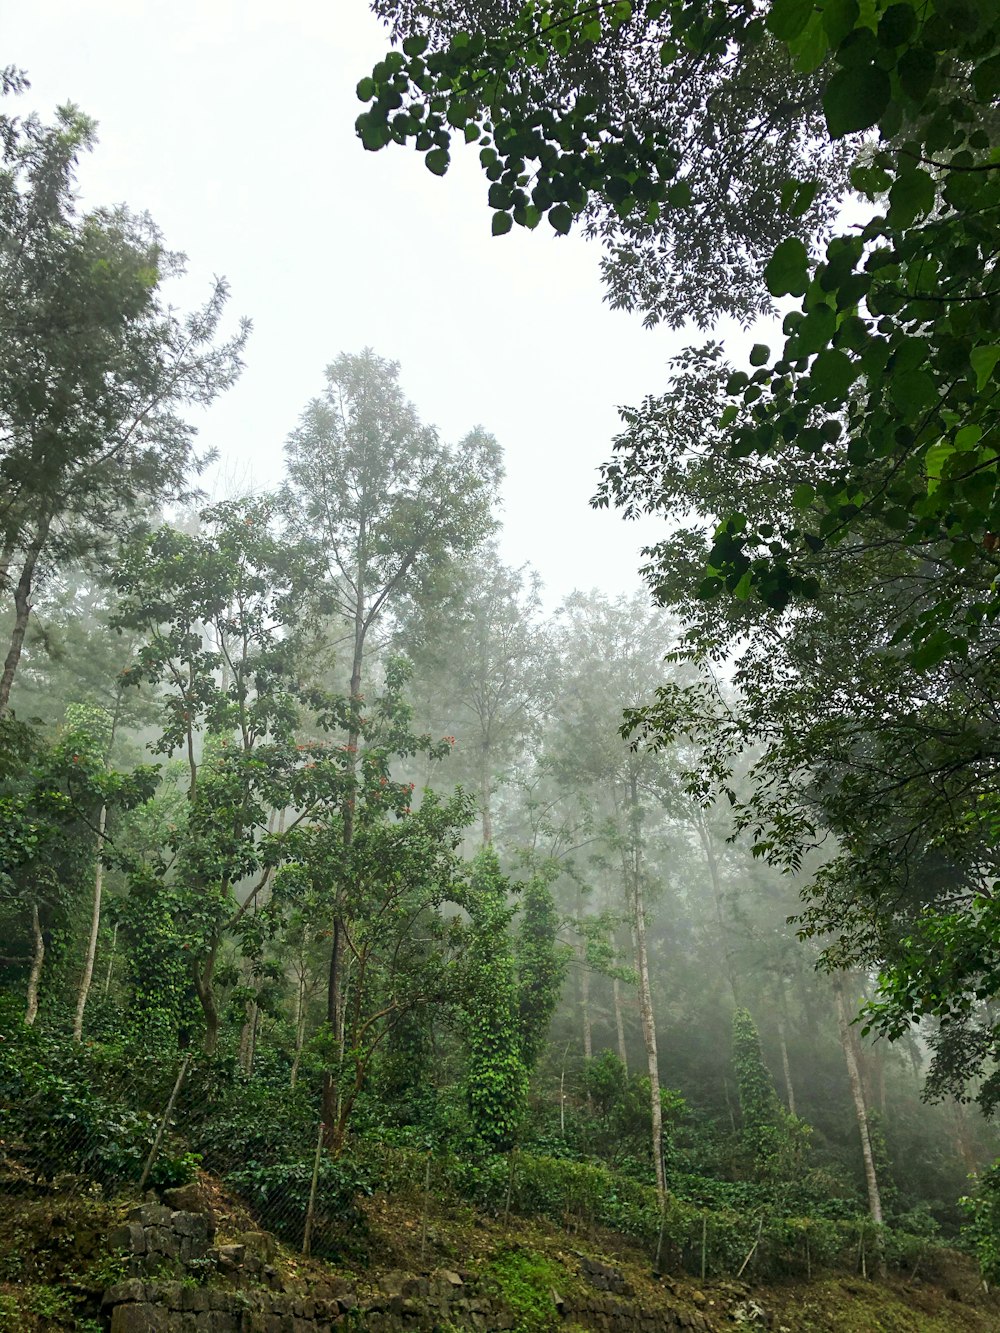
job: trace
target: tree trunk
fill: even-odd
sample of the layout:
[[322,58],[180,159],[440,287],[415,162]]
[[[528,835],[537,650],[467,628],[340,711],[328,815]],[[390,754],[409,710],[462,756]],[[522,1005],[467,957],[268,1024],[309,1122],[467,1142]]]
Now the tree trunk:
[[707,863],[712,888],[716,919],[719,932],[719,946],[722,951],[725,962],[728,981],[734,1004],[738,1008],[740,1004],[738,990],[732,963],[732,951],[729,945],[729,934],[726,926],[721,883],[715,851],[703,812],[698,810],[695,820],[695,826]]
[[619,1058],[627,1073],[628,1065],[627,1048],[625,1038],[623,1009],[621,995],[620,979],[616,976],[613,980],[613,1002],[616,1025],[616,1032]]
[[627,868],[631,878],[634,939],[639,986],[639,1008],[650,1083],[651,1136],[657,1194],[661,1212],[665,1209],[666,1191],[662,1142],[662,1115],[656,1031],[649,976],[644,896],[642,887],[641,836],[641,814],[639,806],[637,778],[633,771],[629,781],[629,817],[632,837],[631,862]]
[[[343,917],[343,887],[338,885],[335,895],[331,950],[327,992],[327,1023],[334,1036],[335,1049],[340,1050],[343,1042],[343,983],[345,924]],[[352,716],[348,736],[348,769],[351,776],[356,774],[356,755],[360,732],[357,716],[362,680],[365,627],[363,618],[364,602],[364,584],[359,572],[355,622],[355,633],[350,690]],[[324,1071],[322,1104],[327,1146],[335,1149],[339,1119],[339,1076],[337,1070],[329,1065]],[[343,808],[343,843],[345,870],[353,843],[356,792],[352,783]]]
[[21,655],[27,627],[32,607],[30,601],[36,565],[47,536],[51,520],[46,518],[41,523],[33,543],[28,547],[18,582],[14,590],[14,601],[15,617],[6,658],[0,682],[0,718],[8,711],[9,698]]
[[79,989],[74,1020],[73,1035],[77,1042],[82,1040],[84,1013],[92,981],[97,948],[100,920],[104,870],[103,853],[107,815],[107,807],[102,805],[99,817],[91,926],[84,968]]
[[239,1060],[240,1068],[245,1077],[249,1077],[252,1072],[255,1050],[255,1037],[259,1011],[259,1007],[255,998],[245,1001],[245,1015],[240,1037]]
[[299,984],[297,990],[296,1006],[294,1028],[295,1033],[294,1054],[290,1077],[290,1087],[295,1088],[304,1041],[305,1021],[305,964],[303,960],[299,975]]
[[[840,1037],[860,1134],[870,1213],[873,1222],[880,1228],[883,1223],[883,1215],[862,1080],[848,1019],[841,976],[835,976],[833,983]],[[878,1269],[880,1277],[886,1273],[884,1251],[880,1241],[878,1248]]]
[[794,1089],[792,1080],[787,1045],[784,1017],[779,1017],[777,1024],[783,1072],[786,1089],[787,1103],[790,1114],[796,1116],[796,1107]]
[[31,965],[29,976],[26,1002],[25,1025],[32,1026],[37,1018],[40,983],[45,953],[44,935],[41,929],[37,904],[32,907],[32,924],[33,946]]
[[205,1024],[203,1047],[204,1054],[212,1056],[216,1053],[220,1026],[220,1020],[215,999],[213,979],[216,950],[218,946],[216,942],[200,970],[197,962],[192,962],[192,975],[196,993],[202,1008]]
[[639,978],[639,1005],[650,1083],[650,1096],[652,1127],[652,1141],[657,1193],[661,1211],[665,1205],[666,1191],[662,1147],[662,1116],[656,1032],[649,979],[644,902],[641,886],[637,879],[634,895],[635,915],[636,959]]
[[580,1000],[583,1040],[583,1049],[585,1060],[589,1062],[593,1057],[592,1026],[590,1007],[590,973],[586,959],[585,946],[581,950]]
[[956,1146],[970,1178],[977,1179],[979,1171],[979,1162],[968,1132],[968,1122],[965,1107],[961,1102],[953,1099],[952,1106],[955,1119],[956,1133]]
[[115,958],[118,928],[118,923],[116,922],[113,929],[112,936],[111,948],[109,952],[108,965],[105,978],[103,990],[103,994],[107,996],[109,992],[113,971],[113,967]]

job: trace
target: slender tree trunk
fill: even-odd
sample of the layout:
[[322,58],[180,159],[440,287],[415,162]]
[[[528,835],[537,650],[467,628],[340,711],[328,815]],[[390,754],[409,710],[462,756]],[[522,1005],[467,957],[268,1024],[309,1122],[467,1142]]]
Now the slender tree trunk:
[[479,787],[479,800],[480,808],[483,813],[483,846],[493,846],[493,814],[492,810],[493,778],[489,765],[489,745],[483,745],[483,767],[480,774]]
[[592,1022],[590,1007],[590,972],[587,964],[585,950],[581,950],[580,1001],[583,1039],[583,1049],[585,1060],[589,1062],[593,1057]]
[[295,1032],[293,1062],[290,1075],[290,1085],[293,1089],[296,1085],[302,1049],[304,1044],[305,1015],[306,969],[304,954],[306,939],[304,934],[303,941],[303,955],[300,959],[294,1023],[294,1034]]
[[719,945],[725,960],[726,971],[734,1006],[740,1007],[740,1002],[725,917],[723,895],[717,860],[710,832],[705,820],[703,812],[699,810],[696,815],[695,826],[706,860],[709,872],[719,936]]
[[[883,1223],[883,1214],[862,1079],[848,1018],[841,976],[835,976],[833,983],[839,1030],[860,1135],[870,1213],[873,1222],[880,1228]],[[885,1261],[883,1248],[879,1243],[878,1258],[878,1269],[880,1277],[885,1275]]]
[[613,981],[613,1002],[616,1025],[616,1032],[619,1058],[627,1073],[628,1069],[628,1059],[625,1039],[623,1006],[621,996],[621,986],[619,978],[615,977]]
[[116,922],[113,929],[111,947],[109,952],[108,965],[105,978],[103,990],[104,997],[108,995],[112,978],[114,961],[115,959],[118,928],[118,923]]
[[662,1109],[658,1063],[657,1040],[649,977],[644,902],[641,886],[637,881],[634,896],[637,970],[639,974],[639,1005],[650,1085],[652,1140],[657,1193],[661,1209],[665,1206],[666,1192],[662,1147]]
[[784,1016],[778,1018],[778,1032],[783,1072],[786,1089],[787,1103],[790,1114],[796,1116],[796,1105],[788,1052]]
[[255,999],[248,999],[245,1003],[245,1016],[241,1029],[239,1055],[240,1068],[245,1077],[249,1077],[252,1071],[254,1057],[255,1035],[258,1013],[258,1006]]
[[630,800],[629,816],[632,835],[631,863],[633,923],[637,971],[639,980],[639,1008],[650,1083],[651,1136],[657,1193],[661,1212],[666,1205],[666,1188],[663,1159],[662,1108],[658,1061],[657,1038],[649,975],[640,839],[641,832],[637,780],[633,772],[630,776],[629,796]]
[[25,1025],[32,1026],[37,1018],[40,983],[45,953],[44,937],[41,928],[37,903],[32,907],[32,927],[33,945],[31,965],[28,982],[25,1017]]
[[0,718],[8,711],[11,690],[21,656],[27,627],[32,607],[30,601],[37,562],[47,537],[51,520],[47,518],[41,522],[34,540],[28,548],[18,581],[14,591],[14,603],[15,617],[6,658],[0,682]]
[[[334,1036],[335,1046],[340,1049],[343,1043],[343,978],[346,925],[343,915],[343,887],[338,885],[335,896],[333,928],[327,992],[327,1023]],[[348,769],[352,778],[356,773],[356,753],[360,735],[357,712],[360,701],[365,634],[363,577],[359,572],[355,619],[355,632],[350,689],[352,716],[348,738]],[[338,1069],[327,1066],[323,1079],[323,1122],[326,1127],[326,1145],[335,1149],[337,1141],[340,1105]],[[352,782],[343,809],[343,845],[345,864],[349,861],[353,842],[356,792]]]
[[102,805],[99,817],[91,926],[83,973],[78,993],[73,1032],[74,1039],[78,1042],[82,1040],[84,1014],[92,981],[99,933],[104,871],[103,853],[107,815],[107,807]]
[[956,1147],[970,1177],[977,1178],[979,1171],[979,1162],[968,1132],[968,1122],[965,1107],[960,1101],[952,1100],[952,1107],[955,1119],[956,1135]]

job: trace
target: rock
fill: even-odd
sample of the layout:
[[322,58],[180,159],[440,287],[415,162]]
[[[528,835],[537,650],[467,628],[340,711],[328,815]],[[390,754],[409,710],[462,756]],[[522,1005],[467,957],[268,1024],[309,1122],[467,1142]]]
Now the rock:
[[108,1243],[114,1249],[139,1254],[144,1254],[146,1250],[144,1230],[141,1224],[137,1222],[129,1222],[112,1230],[108,1237]]
[[461,1288],[464,1284],[463,1279],[458,1273],[451,1270],[441,1270],[438,1275],[441,1280],[453,1288]]
[[169,1314],[153,1306],[144,1304],[123,1304],[115,1307],[112,1317],[110,1333],[168,1333],[169,1323]]
[[243,1266],[246,1250],[242,1244],[231,1244],[215,1247],[214,1256],[220,1270],[232,1270]]
[[175,1210],[171,1216],[171,1227],[180,1235],[198,1239],[208,1239],[208,1226],[206,1218],[203,1214],[187,1211]]
[[208,1204],[204,1193],[200,1185],[196,1182],[191,1182],[182,1186],[172,1188],[162,1191],[162,1197],[164,1204],[174,1211],[185,1211],[195,1213],[205,1213],[208,1209]]
[[271,1233],[262,1230],[244,1233],[237,1237],[237,1243],[242,1244],[249,1255],[254,1254],[267,1263],[273,1263],[277,1253],[277,1238]]
[[118,1283],[105,1290],[101,1304],[105,1306],[126,1302],[140,1302],[144,1300],[145,1294],[145,1285],[140,1279],[132,1278]]

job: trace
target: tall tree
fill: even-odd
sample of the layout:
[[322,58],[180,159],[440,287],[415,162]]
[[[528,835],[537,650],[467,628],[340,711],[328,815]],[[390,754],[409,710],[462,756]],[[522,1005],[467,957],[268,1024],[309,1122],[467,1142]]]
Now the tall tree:
[[494,807],[496,790],[524,758],[528,743],[537,735],[541,717],[551,693],[547,635],[539,620],[540,598],[538,577],[504,566],[493,548],[487,548],[465,573],[455,595],[433,608],[420,627],[403,626],[402,641],[409,646],[423,708],[439,727],[454,732],[458,747],[447,777],[469,783],[478,791],[483,844],[491,845],[494,835]]
[[[475,430],[454,448],[442,444],[433,428],[423,425],[398,384],[399,367],[367,350],[357,355],[342,354],[327,370],[324,393],[309,404],[286,446],[287,474],[284,501],[289,530],[314,549],[321,605],[342,628],[350,665],[347,683],[351,712],[347,728],[347,751],[354,766],[361,734],[362,688],[366,648],[373,630],[404,604],[416,602],[455,559],[474,549],[493,528],[492,505],[501,471],[498,448],[490,435]],[[342,1041],[342,981],[345,934],[343,901],[333,902],[327,1017],[336,1042]],[[354,835],[354,799],[348,794],[343,808],[343,850],[349,858]],[[336,1093],[331,1072],[325,1082],[324,1111],[328,1128],[336,1122]]]
[[0,584],[13,600],[9,644],[0,681],[0,714],[7,709],[37,586],[54,564],[106,551],[123,529],[154,506],[185,493],[193,463],[194,428],[181,414],[188,405],[210,403],[238,374],[248,327],[245,323],[230,340],[216,341],[228,289],[219,280],[204,307],[181,319],[166,303],[161,290],[164,281],[183,272],[183,257],[167,252],[153,222],[124,208],[78,213],[74,175],[80,155],[94,147],[94,124],[73,107],[66,107],[49,128],[30,118],[18,125],[0,173],[0,417]]

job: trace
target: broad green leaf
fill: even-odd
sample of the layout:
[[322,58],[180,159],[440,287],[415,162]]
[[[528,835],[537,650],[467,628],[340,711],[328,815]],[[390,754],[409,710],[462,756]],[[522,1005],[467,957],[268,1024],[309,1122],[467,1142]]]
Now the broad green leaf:
[[1000,359],[1000,345],[988,345],[975,347],[970,354],[970,361],[977,377],[977,390],[982,391],[991,377],[995,367]]
[[823,25],[821,13],[817,10],[813,15],[803,32],[795,39],[788,44],[794,58],[793,63],[797,72],[806,74],[814,71],[822,64],[829,51],[829,40]]
[[790,41],[803,32],[813,15],[814,9],[813,0],[774,0],[765,21],[767,28],[781,41]]
[[493,213],[492,222],[492,235],[499,236],[507,233],[511,231],[513,224],[513,220],[511,214],[507,212],[500,211]]
[[749,358],[751,365],[757,367],[766,365],[770,355],[770,350],[768,346],[763,344],[755,344],[751,350]]
[[829,132],[834,140],[875,126],[889,103],[891,91],[890,81],[886,72],[873,65],[858,65],[841,69],[832,76],[823,95],[823,106]]
[[764,276],[768,290],[773,296],[794,295],[799,296],[804,295],[808,281],[808,255],[805,245],[798,237],[788,237],[777,246],[765,269]]
[[370,101],[375,96],[376,86],[374,80],[370,77],[364,77],[358,83],[356,89],[358,99],[364,102]]
[[940,483],[943,467],[947,460],[955,451],[955,445],[951,440],[945,439],[937,442],[928,449],[925,455],[924,464],[928,494],[932,494],[936,490]]
[[897,68],[900,84],[904,93],[912,100],[919,103],[923,102],[932,84],[936,69],[936,57],[931,51],[923,47],[909,47],[903,54],[898,63]]
[[877,34],[880,44],[892,48],[898,48],[909,41],[917,27],[917,17],[912,5],[908,3],[899,3],[889,6],[882,15],[878,23]]
[[567,234],[571,227],[573,219],[572,210],[565,204],[560,203],[552,207],[548,213],[548,221],[558,234]]
[[860,8],[857,0],[825,0],[822,10],[822,21],[831,46],[837,47],[854,28],[860,16]]
[[427,153],[424,160],[427,167],[434,175],[443,176],[447,171],[451,159],[446,149],[436,148]]
[[929,173],[918,167],[913,167],[901,173],[892,184],[889,196],[890,201],[889,220],[894,227],[908,227],[918,218],[931,211],[935,203],[937,190],[936,183]]
[[811,484],[805,483],[798,486],[794,491],[792,497],[792,503],[795,508],[803,509],[811,505],[815,497],[815,491]]
[[834,347],[818,353],[809,372],[814,401],[828,403],[838,401],[845,397],[849,388],[860,372],[860,368],[843,352]]
[[1000,93],[1000,53],[987,59],[977,65],[973,73],[973,84],[977,97],[984,102],[992,102]]

